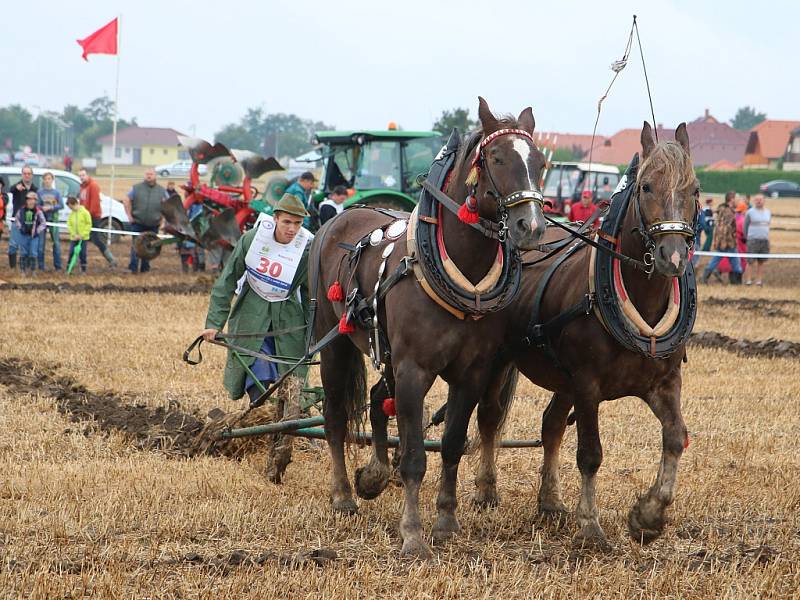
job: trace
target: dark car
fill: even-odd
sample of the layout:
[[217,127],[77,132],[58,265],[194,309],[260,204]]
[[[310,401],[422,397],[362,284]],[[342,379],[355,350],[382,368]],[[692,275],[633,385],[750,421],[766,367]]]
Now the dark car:
[[759,188],[761,193],[772,198],[785,197],[800,197],[800,184],[791,181],[783,180],[774,180],[763,184]]

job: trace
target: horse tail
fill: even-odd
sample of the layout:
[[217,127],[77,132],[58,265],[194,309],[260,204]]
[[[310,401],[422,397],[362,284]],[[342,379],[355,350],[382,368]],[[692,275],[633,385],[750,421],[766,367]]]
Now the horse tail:
[[352,441],[356,432],[364,429],[366,418],[367,380],[365,362],[362,352],[353,344],[348,342],[337,347],[337,352],[344,354],[340,359],[346,379],[343,391],[342,406],[346,414],[347,432],[347,441]]
[[498,398],[498,402],[500,413],[497,430],[497,438],[501,435],[512,406],[514,399],[519,376],[519,370],[511,364],[507,369]]

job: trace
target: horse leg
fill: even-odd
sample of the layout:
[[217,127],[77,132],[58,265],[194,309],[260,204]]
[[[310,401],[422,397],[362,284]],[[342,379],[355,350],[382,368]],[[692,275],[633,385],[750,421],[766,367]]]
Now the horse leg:
[[[325,394],[324,412],[325,418],[325,434],[331,457],[333,469],[331,483],[331,501],[334,512],[354,515],[357,511],[357,506],[353,498],[352,491],[346,470],[344,446],[348,428],[348,419],[352,412],[348,407],[360,400],[353,397],[359,386],[352,381],[364,377],[364,367],[361,352],[346,338],[339,338],[321,351],[321,361],[320,372]],[[358,369],[358,361],[360,361],[360,375]]]
[[[382,380],[373,386],[370,392],[370,419],[372,431],[372,452],[370,460],[366,466],[358,468],[355,473],[355,485],[357,496],[369,500],[374,499],[383,492],[389,482],[391,474],[391,469],[389,465],[387,431],[388,417],[383,410],[383,400],[389,397],[389,392],[384,381]],[[387,369],[387,377],[389,377],[389,369]]]
[[479,398],[475,391],[481,389],[474,381],[467,384],[451,385],[448,397],[445,428],[443,436],[441,453],[442,465],[440,486],[437,501],[438,516],[433,528],[433,538],[435,543],[440,544],[461,531],[456,515],[457,501],[456,490],[459,464],[464,452],[470,417]]
[[483,397],[478,405],[478,414],[477,418],[480,440],[480,460],[475,480],[476,490],[472,500],[480,509],[495,506],[499,503],[499,499],[496,486],[497,477],[496,464],[496,441],[503,423],[513,400],[513,394],[518,374],[513,366],[509,366],[492,379]]
[[436,374],[425,371],[416,365],[406,362],[399,365],[396,372],[396,402],[397,420],[400,436],[402,452],[399,469],[404,488],[404,508],[400,523],[400,530],[402,541],[401,557],[407,557],[427,559],[433,555],[424,539],[419,511],[419,495],[421,484],[425,474],[427,460],[424,444],[422,421],[423,403],[425,395],[433,383]]
[[640,497],[629,513],[628,522],[630,534],[634,540],[647,544],[661,535],[665,524],[665,510],[673,502],[676,484],[679,459],[688,443],[688,435],[682,415],[680,401],[681,379],[679,375],[671,381],[662,383],[662,389],[656,389],[647,395],[644,399],[662,425],[662,455],[656,481],[644,496]]
[[560,462],[560,449],[567,422],[568,413],[573,403],[569,397],[560,393],[555,393],[543,414],[542,423],[543,462],[541,470],[541,481],[538,496],[538,510],[543,515],[563,516],[567,514],[568,510],[562,499],[559,470]]
[[610,549],[604,532],[599,524],[596,500],[596,475],[602,462],[602,448],[600,440],[598,424],[598,413],[599,401],[593,398],[583,397],[576,397],[575,408],[578,437],[577,462],[582,480],[582,486],[580,498],[576,510],[576,517],[580,529],[573,539],[576,545],[592,545],[604,550]]

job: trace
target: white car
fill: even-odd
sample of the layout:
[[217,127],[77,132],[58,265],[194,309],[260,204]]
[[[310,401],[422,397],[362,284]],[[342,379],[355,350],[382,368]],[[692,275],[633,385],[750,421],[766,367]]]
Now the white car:
[[[41,180],[44,173],[49,172],[53,173],[55,180],[54,185],[61,193],[65,208],[59,212],[59,221],[66,223],[70,211],[66,206],[66,199],[70,194],[79,198],[80,188],[80,180],[76,174],[61,170],[33,167],[33,182],[39,189],[42,185]],[[101,210],[105,226],[118,230],[128,229],[129,219],[121,202],[101,193]],[[7,192],[5,201],[7,226],[10,226],[10,219],[12,218],[11,197],[10,189],[21,179],[21,167],[2,166],[0,170],[0,176],[5,184],[4,188]]]
[[[153,168],[158,175],[166,177],[176,175],[189,175],[192,165],[192,160],[180,160],[171,163],[159,165]],[[207,171],[207,167],[204,163],[197,166],[199,175],[205,175]]]

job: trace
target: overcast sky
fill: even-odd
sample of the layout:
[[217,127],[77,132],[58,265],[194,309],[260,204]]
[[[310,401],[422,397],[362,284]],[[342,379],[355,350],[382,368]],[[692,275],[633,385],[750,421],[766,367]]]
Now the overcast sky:
[[[84,62],[75,39],[85,37],[117,15],[121,15],[120,110],[123,117],[136,117],[140,125],[170,127],[210,139],[224,124],[239,120],[247,107],[262,106],[267,112],[289,112],[344,128],[382,128],[394,120],[406,129],[428,129],[443,109],[464,105],[475,115],[478,95],[484,95],[496,112],[515,112],[532,105],[538,129],[590,134],[598,100],[613,75],[608,66],[622,55],[633,13],[637,13],[658,121],[669,127],[698,117],[706,107],[719,119],[728,120],[741,105],[752,105],[776,119],[800,119],[800,26],[800,2],[679,0],[675,2],[462,0],[456,1],[417,0],[356,2],[352,0],[299,0],[290,2],[137,0],[88,3],[41,0],[6,12],[0,41],[1,105],[20,103],[36,114],[37,109],[59,109],[69,102],[82,106],[103,93],[114,96],[116,59],[96,54]],[[637,127],[650,115],[637,48],[605,104],[598,131],[608,135],[624,127]]]

